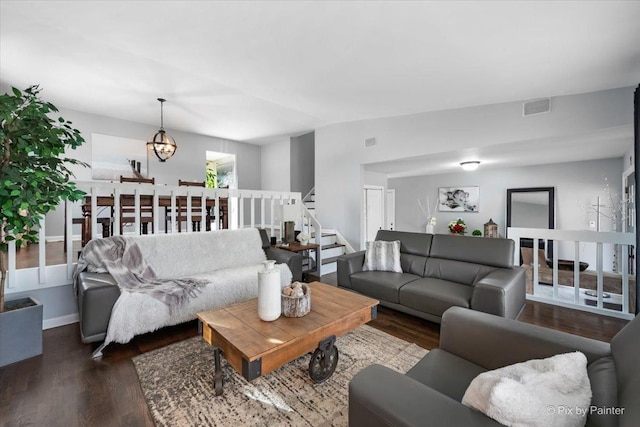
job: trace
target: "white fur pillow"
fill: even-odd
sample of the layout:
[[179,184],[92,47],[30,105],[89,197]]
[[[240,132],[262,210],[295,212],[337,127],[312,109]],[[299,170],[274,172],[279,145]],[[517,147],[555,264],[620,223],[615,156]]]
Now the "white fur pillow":
[[471,383],[463,396],[462,403],[477,410],[506,426],[583,426],[586,421],[586,416],[592,395],[587,370],[587,359],[582,352],[574,352],[554,356],[546,359],[531,360],[480,374]]
[[400,260],[400,240],[396,241],[375,241],[366,243],[366,247],[365,262],[363,266],[363,271],[389,271],[402,273],[402,270]]

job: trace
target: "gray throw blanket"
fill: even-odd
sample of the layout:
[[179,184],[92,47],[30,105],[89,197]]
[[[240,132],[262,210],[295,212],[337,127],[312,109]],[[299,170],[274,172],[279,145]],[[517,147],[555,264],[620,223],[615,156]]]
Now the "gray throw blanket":
[[190,297],[197,297],[197,292],[209,282],[191,278],[165,279],[158,279],[154,271],[144,258],[138,245],[131,239],[119,236],[91,240],[84,248],[78,260],[73,278],[75,286],[77,276],[81,272],[87,270],[93,272],[108,272],[113,276],[120,288],[129,291],[147,294],[169,306],[170,313],[173,313],[186,303]]

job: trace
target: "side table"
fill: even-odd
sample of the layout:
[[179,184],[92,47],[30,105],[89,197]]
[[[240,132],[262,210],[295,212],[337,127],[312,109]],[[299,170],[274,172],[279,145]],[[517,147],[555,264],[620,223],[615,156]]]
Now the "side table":
[[[320,246],[318,244],[310,243],[303,245],[298,242],[290,243],[286,246],[281,245],[283,244],[274,245],[274,247],[285,250],[302,254],[307,261],[307,269],[305,269],[303,264],[303,279],[306,280],[305,275],[308,275],[310,273],[314,273],[318,271],[317,264],[316,260],[318,259],[318,250]],[[315,257],[311,259],[310,251],[315,251]]]

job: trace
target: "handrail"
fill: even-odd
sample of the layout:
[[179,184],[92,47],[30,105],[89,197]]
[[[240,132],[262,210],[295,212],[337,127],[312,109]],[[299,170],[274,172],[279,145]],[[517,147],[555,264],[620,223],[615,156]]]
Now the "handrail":
[[312,194],[314,194],[315,190],[315,186],[311,188],[308,193],[307,192],[303,198],[302,196],[302,202],[308,202]]
[[[316,238],[315,241],[319,246],[316,252],[316,267],[319,274],[322,263],[322,226],[314,215],[307,209],[305,205],[301,203],[301,209],[302,217],[308,219],[307,228],[307,232],[311,237],[311,227],[313,227]],[[304,230],[304,219],[302,225]]]

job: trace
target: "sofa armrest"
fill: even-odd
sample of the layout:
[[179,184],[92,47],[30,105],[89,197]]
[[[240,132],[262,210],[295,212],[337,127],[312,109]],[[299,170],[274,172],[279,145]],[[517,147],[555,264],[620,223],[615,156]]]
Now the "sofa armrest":
[[355,273],[362,271],[365,258],[365,251],[360,251],[343,255],[337,258],[337,272],[338,286],[349,288],[351,288],[350,276]]
[[583,352],[590,363],[602,357],[610,356],[610,347],[607,343],[496,316],[458,307],[447,309],[442,318],[440,340],[440,349],[458,356],[490,370],[532,359],[546,358],[557,354],[578,351]]
[[349,385],[349,427],[398,426],[498,426],[498,423],[482,414],[407,376],[380,365],[370,365],[354,376]]
[[526,297],[526,271],[521,267],[514,267],[510,269],[504,268],[494,270],[475,284],[471,301],[471,308],[475,310],[484,312],[512,319],[516,318],[524,306]]
[[114,278],[109,273],[99,273],[83,272],[78,275],[76,286],[81,338],[83,343],[89,343],[103,340],[105,337],[113,306],[120,295],[120,290]]
[[265,248],[265,253],[268,260],[275,260],[279,264],[287,264],[292,274],[292,281],[302,281],[302,260],[303,258],[301,254],[277,248],[270,248]]

